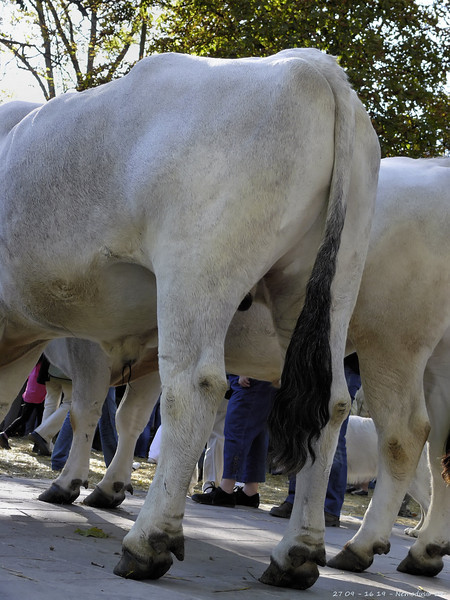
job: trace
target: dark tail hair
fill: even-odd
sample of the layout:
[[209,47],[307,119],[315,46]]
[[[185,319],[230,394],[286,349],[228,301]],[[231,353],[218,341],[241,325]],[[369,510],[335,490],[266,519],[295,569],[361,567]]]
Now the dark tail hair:
[[441,474],[446,484],[450,486],[450,431],[446,443],[445,454],[441,460],[442,467],[443,469]]
[[294,330],[287,352],[281,379],[281,386],[276,396],[269,422],[273,462],[286,472],[295,474],[303,467],[308,457],[315,461],[313,442],[318,439],[329,418],[328,410],[333,376],[330,343],[331,285],[336,273],[337,259],[345,217],[353,154],[355,130],[355,107],[351,89],[347,82],[343,86],[329,79],[335,98],[335,144],[334,163],[329,195],[328,208],[324,237],[316,258],[306,290],[305,303]]
[[341,233],[344,223],[345,212],[341,203],[336,203],[333,208],[333,215],[329,220],[323,244],[319,250],[306,291],[305,304],[298,320],[287,351],[281,381],[269,419],[273,463],[288,473],[296,473],[303,467],[309,454],[314,461],[315,457],[312,445],[329,419],[328,406],[330,398],[332,377],[331,352],[329,340],[330,336],[331,286],[335,273]]

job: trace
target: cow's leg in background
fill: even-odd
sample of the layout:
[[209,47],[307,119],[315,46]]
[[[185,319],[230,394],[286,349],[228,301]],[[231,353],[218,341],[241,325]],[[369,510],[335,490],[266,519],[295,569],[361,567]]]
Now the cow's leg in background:
[[103,404],[107,395],[110,383],[110,364],[108,358],[97,344],[84,340],[72,339],[53,340],[49,345],[46,352],[50,361],[65,372],[72,380],[72,402],[70,412],[70,419],[73,431],[73,439],[67,461],[61,473],[51,486],[40,495],[39,499],[45,502],[61,504],[69,504],[79,496],[81,484],[86,488],[88,484],[89,464],[92,444],[97,424],[100,418]]
[[388,553],[390,548],[389,538],[402,501],[413,477],[430,428],[426,410],[423,389],[423,372],[426,361],[424,354],[410,352],[408,358],[398,362],[397,357],[404,355],[404,349],[396,346],[403,343],[400,337],[389,339],[386,331],[383,340],[371,340],[370,348],[357,347],[363,385],[368,409],[377,429],[379,454],[379,469],[374,494],[361,526],[355,536],[346,544],[344,549],[328,562],[329,567],[360,572],[371,566],[375,554]]
[[101,508],[115,508],[124,501],[126,491],[133,492],[131,481],[132,466],[137,439],[148,422],[152,411],[159,397],[161,387],[159,372],[154,372],[129,384],[116,414],[116,425],[118,436],[118,445],[114,458],[108,467],[104,476],[91,494],[85,498],[84,504]]
[[[2,383],[0,387],[0,423],[6,415],[12,403],[17,396],[31,371],[32,371],[45,347],[46,343],[37,346],[32,349],[25,349],[22,355],[13,362],[6,365],[0,366],[1,379]],[[5,356],[8,356],[8,352],[5,350]]]
[[412,537],[417,537],[424,524],[425,518],[429,510],[431,501],[431,493],[432,489],[431,484],[431,473],[428,456],[429,446],[428,442],[425,446],[420,458],[416,472],[408,490],[408,494],[412,496],[415,501],[420,505],[421,514],[419,522],[412,528],[406,528],[404,533]]
[[429,460],[432,476],[432,500],[423,526],[419,532],[418,539],[410,549],[407,556],[398,567],[400,571],[418,575],[434,576],[442,570],[443,566],[442,556],[450,553],[450,486],[444,481],[442,473],[443,467],[441,458],[447,453],[450,443],[450,383],[449,379],[450,351],[450,331],[448,330],[436,348],[425,369],[424,385],[428,412],[431,424],[431,429],[429,437]]

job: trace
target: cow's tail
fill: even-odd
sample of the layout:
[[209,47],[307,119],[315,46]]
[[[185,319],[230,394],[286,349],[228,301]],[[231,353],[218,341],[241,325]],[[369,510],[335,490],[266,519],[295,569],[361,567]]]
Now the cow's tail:
[[446,484],[450,486],[450,431],[446,442],[445,453],[441,460],[442,468],[442,476]]
[[281,382],[269,420],[271,439],[271,457],[274,465],[288,473],[296,473],[303,467],[308,457],[315,461],[313,442],[319,438],[321,431],[328,421],[332,378],[332,364],[330,342],[331,304],[331,286],[336,272],[337,260],[345,218],[353,151],[355,126],[354,104],[350,87],[346,82],[345,90],[341,87],[335,94],[336,109],[335,120],[335,156],[324,236],[316,258],[306,290],[305,303],[294,330],[286,355]]

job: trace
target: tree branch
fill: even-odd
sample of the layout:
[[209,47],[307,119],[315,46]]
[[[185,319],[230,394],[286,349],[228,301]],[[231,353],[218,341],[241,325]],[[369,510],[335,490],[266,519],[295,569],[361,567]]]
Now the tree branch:
[[128,43],[125,43],[122,49],[111,64],[108,70],[108,80],[109,80],[118,67],[128,51],[130,47],[131,43],[127,42]]
[[15,42],[4,38],[0,38],[0,42],[8,48],[13,54],[17,60],[23,63],[24,67],[17,66],[20,68],[28,70],[36,80],[39,86],[43,93],[45,99],[48,100],[50,99],[49,91],[44,84],[41,76],[36,69],[32,66],[27,57],[20,53],[19,49],[15,48],[13,44],[18,44],[23,51],[23,47],[33,47],[33,45],[22,43]]
[[145,45],[147,34],[147,19],[148,15],[147,10],[147,6],[145,0],[141,0],[139,11],[139,16],[142,24],[141,27],[139,47],[139,60],[143,59],[145,52]]
[[[82,79],[81,78],[81,71],[76,52],[76,46],[73,41],[68,39],[63,28],[62,24],[52,0],[45,0],[46,3],[52,15],[55,25],[69,56],[76,74],[77,82],[80,83]],[[69,29],[72,32],[73,27],[68,10],[66,16],[70,24]]]
[[38,0],[36,3],[36,9],[38,17],[38,22],[43,40],[44,50],[44,55],[46,74],[49,96],[50,98],[55,97],[56,93],[53,72],[52,54],[50,37],[46,20],[42,1]]
[[86,71],[86,75],[89,79],[89,75],[93,72],[94,61],[96,53],[97,31],[97,21],[98,23],[97,10],[93,6],[91,16],[91,23],[89,40],[88,55]]

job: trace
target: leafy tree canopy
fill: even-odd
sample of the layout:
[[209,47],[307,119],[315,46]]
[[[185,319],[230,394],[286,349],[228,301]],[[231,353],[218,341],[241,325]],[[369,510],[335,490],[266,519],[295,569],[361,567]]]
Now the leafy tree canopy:
[[450,56],[450,0],[137,0],[0,0],[0,4],[8,14],[0,23],[0,45],[14,54],[18,66],[32,73],[47,99],[70,88],[81,90],[108,81],[125,73],[137,59],[149,53],[171,51],[220,57],[265,56],[290,47],[315,47],[335,55],[346,70],[355,89],[371,115],[381,143],[383,155],[431,156],[449,152],[449,98],[446,89]]
[[138,58],[143,56],[147,34],[152,22],[148,7],[150,2],[146,0],[15,0],[0,0],[9,18],[4,17],[0,24],[0,44],[15,55],[18,67],[29,71],[36,79],[46,100],[70,88],[81,90],[106,82],[125,73]]
[[337,56],[340,63],[346,70],[355,89],[371,115],[381,143],[383,155],[423,156],[440,154],[449,149],[449,97],[445,90],[450,59],[449,0],[431,1],[427,4],[412,0],[162,0],[157,35],[151,45],[152,51],[175,51],[220,57],[265,56],[290,47],[315,47]]

